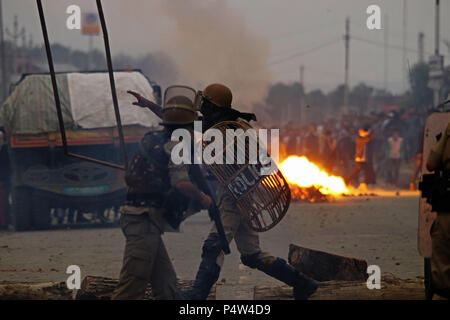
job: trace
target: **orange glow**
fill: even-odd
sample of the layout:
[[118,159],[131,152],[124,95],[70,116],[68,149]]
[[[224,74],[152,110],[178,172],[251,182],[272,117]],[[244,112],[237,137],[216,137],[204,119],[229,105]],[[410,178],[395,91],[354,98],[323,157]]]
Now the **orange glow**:
[[333,176],[322,170],[316,165],[308,160],[306,157],[290,156],[279,164],[279,168],[282,173],[288,182],[303,188],[315,187],[322,193],[328,195],[335,195],[348,194],[349,192],[344,181],[341,177]]

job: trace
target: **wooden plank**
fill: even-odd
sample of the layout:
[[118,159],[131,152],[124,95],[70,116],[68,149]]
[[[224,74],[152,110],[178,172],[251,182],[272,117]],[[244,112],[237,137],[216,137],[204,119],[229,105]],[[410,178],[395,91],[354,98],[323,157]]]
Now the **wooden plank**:
[[363,260],[359,259],[341,256],[325,252],[302,247],[291,244],[289,247],[289,263],[298,270],[311,277],[319,281],[329,281],[333,280],[350,281],[364,281],[368,278],[367,269],[367,262]]
[[73,291],[68,289],[65,282],[48,282],[46,283],[6,283],[0,284],[0,300],[71,300],[73,296]]
[[[310,298],[310,300],[425,300],[425,293],[423,280],[419,279],[400,279],[389,276],[382,276],[381,289],[368,289],[365,282],[355,281],[332,281],[322,282],[320,287]],[[267,286],[256,286],[254,290],[254,300],[293,300],[292,287],[286,286],[271,287]]]
[[[110,278],[94,276],[86,276],[83,280],[80,289],[77,293],[76,298],[78,300],[109,300],[111,297],[114,290],[118,283],[118,280]],[[183,290],[191,287],[194,281],[192,280],[179,280],[178,283],[179,288]],[[208,300],[215,300],[216,296],[216,286],[214,285],[208,297]],[[146,299],[151,300],[153,299],[151,291],[151,286],[149,285],[146,292]]]

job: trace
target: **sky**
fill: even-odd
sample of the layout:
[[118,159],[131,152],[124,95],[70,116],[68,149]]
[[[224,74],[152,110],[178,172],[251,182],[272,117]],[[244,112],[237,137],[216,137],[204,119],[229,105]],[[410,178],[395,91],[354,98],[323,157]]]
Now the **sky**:
[[[403,30],[402,23],[403,0],[198,0],[191,10],[196,11],[195,5],[221,2],[212,12],[219,18],[224,11],[233,14],[229,27],[237,38],[239,32],[232,28],[235,23],[244,26],[241,33],[250,34],[260,46],[263,41],[268,50],[263,57],[271,74],[270,81],[298,82],[300,65],[304,65],[304,85],[306,90],[320,89],[328,91],[344,82],[344,45],[343,36],[346,16],[350,17],[350,33],[352,37],[350,44],[350,86],[362,82],[383,89],[385,63],[383,47],[386,26],[388,25],[388,89],[397,93],[403,91],[402,54],[401,50]],[[177,7],[177,0],[107,0],[103,3],[111,40],[112,54],[124,53],[138,55],[148,52],[174,50],[182,52],[183,48],[177,47],[178,38],[173,37],[173,19],[179,19],[181,12],[176,15],[167,14],[167,8],[161,11],[164,1],[173,2],[173,7]],[[417,44],[418,32],[425,33],[425,60],[434,52],[434,0],[407,0],[407,60],[411,66],[418,61]],[[51,41],[61,43],[75,49],[88,50],[88,39],[78,31],[66,29],[66,7],[77,3],[83,12],[95,11],[95,0],[43,0]],[[35,1],[31,0],[2,0],[4,26],[11,31],[14,14],[18,16],[20,26],[24,26],[36,45],[43,42]],[[450,17],[450,0],[441,0],[440,26],[441,38],[450,40]],[[381,8],[382,19],[381,24],[382,30],[370,30],[366,27],[367,7],[375,4]],[[248,43],[234,42],[236,52],[246,52],[246,46],[253,46],[253,41]],[[450,55],[446,45],[441,41],[440,52],[445,55],[445,64],[449,63]],[[95,37],[94,46],[103,51],[102,37]],[[198,38],[202,38],[202,30],[197,28]],[[225,46],[227,42],[226,37],[221,41]],[[195,37],[189,41],[195,46]],[[184,4],[183,10],[190,11]],[[166,45],[172,40],[173,46]],[[178,31],[184,26],[178,25]],[[384,18],[387,14],[388,24]]]

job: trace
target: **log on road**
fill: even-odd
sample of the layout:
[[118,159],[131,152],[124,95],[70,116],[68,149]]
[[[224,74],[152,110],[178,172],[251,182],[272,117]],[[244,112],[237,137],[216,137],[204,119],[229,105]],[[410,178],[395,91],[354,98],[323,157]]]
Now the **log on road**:
[[[402,279],[396,278],[390,275],[382,275],[381,280],[381,289],[373,289],[371,290],[367,288],[366,282],[354,281],[332,281],[322,282],[320,288],[308,299],[313,300],[425,300],[425,296],[424,283],[422,279]],[[293,300],[292,287],[286,286],[273,287],[265,286],[256,286],[254,292],[254,300]]]
[[341,256],[321,251],[306,248],[291,244],[289,247],[289,263],[298,270],[311,277],[319,281],[329,281],[333,280],[352,281],[364,281],[368,278],[367,269],[367,262],[363,260],[359,259]]
[[[423,279],[400,279],[396,278],[391,275],[382,275],[381,280],[381,289],[367,289],[366,282],[356,281],[332,281],[322,282],[320,288],[309,298],[312,300],[421,300],[425,299]],[[71,300],[73,291],[67,289],[65,282],[50,282],[46,283],[6,283],[0,284],[0,300]],[[108,278],[88,276],[84,280],[81,288],[78,290],[77,299],[110,299],[112,293],[117,283],[117,280]],[[254,290],[254,300],[292,300],[292,288],[287,286],[257,286]],[[180,288],[185,288],[191,285],[192,281],[179,281]],[[207,299],[215,299],[215,285]],[[147,298],[151,299],[151,293],[149,290]]]
[[[83,280],[80,288],[77,293],[76,298],[78,300],[107,300],[111,299],[112,294],[115,288],[118,283],[118,280],[104,277],[94,276],[86,276]],[[194,282],[191,280],[178,280],[178,285],[181,290],[190,288]],[[214,285],[208,297],[208,300],[215,300],[216,294],[216,286]],[[149,285],[146,292],[146,299],[152,300],[153,298],[151,290],[151,286]]]
[[65,282],[48,282],[46,283],[4,283],[0,284],[0,300],[71,300],[73,295],[73,291],[68,289]]

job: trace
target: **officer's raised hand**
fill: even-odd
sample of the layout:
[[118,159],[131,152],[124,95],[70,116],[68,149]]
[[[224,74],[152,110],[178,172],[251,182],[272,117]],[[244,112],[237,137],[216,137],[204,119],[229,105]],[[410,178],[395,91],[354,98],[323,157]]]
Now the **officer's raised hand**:
[[138,101],[131,103],[134,105],[144,108],[148,108],[153,112],[159,117],[161,118],[162,116],[162,111],[161,106],[147,99],[138,93],[131,90],[129,90],[126,92],[134,96],[137,100]]
[[134,96],[137,100],[138,101],[131,103],[134,105],[139,106],[145,108],[149,108],[152,103],[151,101],[142,96],[138,93],[131,90],[129,90],[126,92]]

